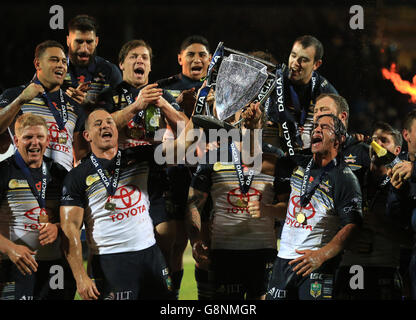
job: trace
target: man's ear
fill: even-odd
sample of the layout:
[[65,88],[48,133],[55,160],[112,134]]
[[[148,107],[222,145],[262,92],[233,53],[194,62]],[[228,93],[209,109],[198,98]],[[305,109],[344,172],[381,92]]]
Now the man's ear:
[[316,71],[322,64],[322,60],[321,59],[317,60],[315,63],[314,61],[314,65],[313,70]]
[[178,62],[180,66],[181,64],[181,67],[183,63],[181,53],[179,53],[178,56]]
[[40,62],[38,58],[35,58],[33,62],[36,70],[39,71],[40,67]]
[[91,142],[92,141],[89,136],[89,132],[86,130],[83,131],[83,135],[84,139],[88,142]]
[[408,130],[407,129],[403,129],[402,131],[402,135],[405,141],[408,143],[410,142],[410,135]]
[[13,136],[13,141],[15,146],[16,146],[17,149],[18,145],[18,138],[16,134]]

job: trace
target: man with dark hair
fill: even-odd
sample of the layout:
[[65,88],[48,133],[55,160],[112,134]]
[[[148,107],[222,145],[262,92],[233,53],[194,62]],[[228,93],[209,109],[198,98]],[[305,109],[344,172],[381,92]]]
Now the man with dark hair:
[[[282,232],[278,256],[274,264],[266,299],[274,300],[287,299],[332,299],[332,290],[335,272],[342,252],[348,242],[361,223],[361,193],[357,179],[350,169],[340,160],[339,153],[345,140],[346,131],[340,119],[333,115],[323,114],[315,120],[311,138],[311,148],[312,156],[307,156],[297,164],[291,165],[294,169],[290,179],[291,189],[290,197],[286,196],[287,201],[283,201],[273,205],[256,201],[250,201],[248,206],[249,212],[255,219],[264,216],[273,216],[285,221]],[[290,176],[289,171],[285,174],[277,172],[275,183],[276,191],[287,190],[285,177]]]
[[5,90],[1,96],[0,111],[0,133],[3,133],[9,126],[9,132],[13,135],[13,123],[19,114],[29,112],[40,115],[46,120],[48,126],[50,141],[45,153],[45,156],[50,158],[54,161],[59,163],[69,171],[74,166],[74,156],[76,161],[80,159],[86,154],[88,147],[80,134],[85,117],[84,112],[76,102],[69,97],[65,93],[61,88],[67,71],[67,62],[63,47],[59,42],[49,40],[41,43],[36,47],[35,54],[34,65],[36,69],[36,75],[29,84]]
[[[175,75],[158,81],[160,87],[166,89],[173,95],[188,117],[193,113],[196,100],[196,94],[198,90],[202,85],[207,73],[208,67],[211,60],[210,48],[208,41],[205,37],[198,35],[191,35],[183,40],[180,46],[177,60],[181,68],[181,73]],[[183,274],[183,255],[188,243],[185,226],[185,221],[186,205],[191,178],[194,168],[178,166],[168,168],[168,172],[171,204],[170,206],[176,226],[176,238],[174,243],[171,261],[173,286],[179,297],[179,291]],[[199,268],[197,262],[195,272],[198,289],[198,295],[200,300],[209,295],[203,288],[208,276],[207,271]],[[206,210],[209,210],[210,201],[207,201],[207,206]],[[204,219],[209,215],[203,214]]]
[[177,100],[184,110],[186,115],[189,117],[192,113],[196,98],[196,92],[201,86],[207,74],[208,67],[211,60],[210,48],[207,39],[199,35],[191,35],[182,41],[177,58],[182,70],[179,74],[173,76],[166,79],[159,80],[158,82],[161,87],[168,90]]
[[[119,149],[128,150],[138,146],[143,146],[155,144],[154,138],[155,130],[169,127],[176,131],[177,123],[181,121],[185,124],[188,120],[181,110],[175,99],[165,90],[159,88],[157,84],[149,84],[149,74],[152,68],[152,47],[143,40],[136,39],[127,42],[123,45],[119,53],[119,65],[123,75],[123,80],[115,89],[108,88],[101,94],[106,96],[106,109],[111,111],[119,131]],[[165,257],[170,268],[170,257],[174,240],[175,226],[165,207],[164,191],[167,190],[167,178],[163,167],[155,165],[150,173],[151,179],[155,181],[153,185],[154,189],[150,201],[150,213],[155,229],[155,235],[157,242]]]
[[97,99],[100,92],[109,87],[113,88],[122,81],[120,70],[112,63],[96,55],[96,49],[99,43],[98,30],[98,25],[96,19],[87,15],[78,15],[70,20],[68,24],[67,47],[68,45],[68,73],[66,77],[64,86],[68,89],[68,93],[81,104],[93,109],[101,103]]
[[[399,212],[387,204],[390,199],[393,188],[387,175],[387,168],[380,160],[371,147],[371,164],[367,179],[366,196],[367,205],[361,230],[346,251],[338,273],[336,293],[337,299],[368,300],[400,300],[403,295],[403,287],[402,278],[399,272],[401,253],[401,246],[406,244],[409,240],[409,234],[395,221]],[[400,154],[403,139],[399,131],[391,127],[388,123],[378,122],[373,126],[372,140],[396,156]],[[359,288],[350,287],[352,275],[350,271],[353,265],[359,265],[362,269],[363,282]]]
[[0,264],[0,300],[12,299],[21,300],[66,299],[73,300],[75,293],[75,283],[68,265],[62,255],[59,216],[59,202],[63,180],[67,172],[63,167],[49,159],[43,157],[50,139],[46,122],[43,117],[29,113],[25,113],[16,119],[14,142],[16,146],[16,152],[11,156],[0,163],[0,251],[3,255]]
[[[366,178],[370,167],[369,146],[367,143],[358,140],[355,136],[351,135],[347,132],[346,136],[346,140],[341,151],[342,156],[347,165],[348,165],[358,178],[363,194],[363,205],[366,206],[366,193],[365,189],[367,185]],[[313,111],[314,120],[322,114],[332,114],[338,117],[343,123],[346,129],[348,129],[349,113],[349,107],[345,98],[337,94],[331,93],[322,93],[316,98],[316,102]]]
[[323,45],[319,40],[310,35],[306,35],[300,37],[295,40],[290,54],[287,66],[283,65],[277,70],[276,79],[277,84],[275,92],[271,97],[272,104],[266,108],[266,113],[269,119],[281,127],[282,137],[282,149],[292,154],[297,150],[308,149],[310,146],[310,133],[312,129],[313,117],[313,109],[318,95],[322,93],[337,93],[336,89],[322,76],[317,71],[322,64],[323,52]]

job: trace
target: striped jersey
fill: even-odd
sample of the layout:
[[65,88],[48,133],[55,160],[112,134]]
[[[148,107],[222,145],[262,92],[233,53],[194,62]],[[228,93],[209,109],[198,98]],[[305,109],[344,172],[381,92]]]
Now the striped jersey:
[[252,219],[248,212],[247,205],[247,201],[262,201],[266,203],[272,203],[274,194],[273,185],[274,177],[263,174],[259,174],[254,176],[251,186],[246,194],[242,193],[240,189],[236,171],[233,162],[217,162],[214,164],[199,164],[192,180],[191,185],[194,189],[211,194],[214,215],[211,230],[211,249],[245,250],[271,248],[276,249],[276,239],[274,227],[274,219],[269,217],[263,217],[259,219]]
[[[39,245],[39,229],[42,225],[38,222],[39,215],[44,214],[27,181],[26,178],[17,164],[14,155],[0,162],[0,233],[6,238],[17,244],[24,245],[37,252],[36,256],[36,260],[53,260],[61,257],[60,242],[60,238],[59,233],[57,240],[50,244],[43,246]],[[53,223],[59,222],[59,204],[62,186],[62,182],[67,172],[64,168],[53,162],[50,159],[44,158],[48,172],[47,186],[46,191],[46,210],[49,217],[49,221]],[[34,169],[30,168],[36,187],[40,190],[42,175],[42,168]]]
[[[68,171],[73,167],[73,148],[74,132],[81,131],[85,120],[85,114],[78,104],[69,97],[61,89],[54,92],[47,93],[49,98],[61,117],[62,117],[61,98],[61,93],[64,99],[68,118],[64,128],[61,131],[56,120],[45,99],[39,95],[21,107],[21,113],[32,113],[43,117],[47,124],[50,138],[50,142],[45,152],[45,156],[60,164]],[[20,94],[24,90],[26,86],[20,86],[15,88],[8,89],[0,96],[0,109],[13,102]],[[14,122],[9,128],[9,132],[14,136]]]

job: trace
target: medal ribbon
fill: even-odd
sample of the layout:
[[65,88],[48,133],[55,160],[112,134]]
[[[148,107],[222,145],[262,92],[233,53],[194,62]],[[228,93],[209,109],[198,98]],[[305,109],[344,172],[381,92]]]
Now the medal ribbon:
[[48,173],[47,167],[44,161],[42,163],[42,178],[41,189],[39,192],[36,188],[34,179],[30,171],[22,157],[16,149],[15,156],[16,162],[23,173],[28,183],[30,188],[38,203],[41,209],[46,209],[46,192]]
[[[299,97],[294,88],[291,84],[289,86],[290,90],[291,100],[296,110],[301,113],[301,116],[299,124],[303,126],[306,120],[306,115],[307,111],[300,105],[300,101]],[[311,81],[311,97],[314,97],[314,93],[317,81],[317,75],[315,71],[313,71]]]
[[[52,113],[58,126],[61,131],[65,129],[65,126],[68,120],[68,116],[65,97],[62,89],[59,89],[60,99],[60,107],[62,115],[62,118],[57,108],[53,105],[52,101],[46,92],[46,88],[45,90],[42,94],[42,96],[46,102],[49,108],[49,109]],[[39,80],[36,75],[33,81],[36,84],[38,84],[43,86]]]
[[237,149],[233,140],[229,145],[229,148],[232,156],[232,160],[236,170],[237,176],[239,183],[240,190],[244,195],[248,192],[254,177],[254,170],[252,169],[249,170],[249,174],[246,179],[244,174],[243,169],[240,158],[240,153]]
[[330,169],[334,168],[336,164],[336,159],[334,159],[324,167],[320,171],[318,177],[315,178],[312,183],[308,183],[311,175],[311,169],[314,162],[313,157],[308,164],[304,172],[303,180],[300,193],[300,204],[303,209],[310,201],[318,186],[326,175]]
[[121,161],[121,152],[119,149],[118,151],[115,165],[114,174],[111,178],[108,178],[105,174],[100,162],[99,161],[93,153],[91,153],[90,158],[95,170],[99,176],[111,198],[115,193],[116,192],[119,180],[120,175]]
[[[129,85],[124,82],[123,82],[121,87],[122,89],[122,95],[126,100],[128,105],[131,105],[135,101],[133,92],[132,91],[129,86]],[[144,119],[145,112],[145,108],[144,110],[140,110],[133,118],[132,121],[136,124],[140,123],[140,121]],[[141,89],[137,92],[137,94],[139,93]]]
[[215,66],[220,64],[224,54],[224,46],[221,42],[216,49],[215,53],[213,54],[212,58],[208,67],[206,79],[208,84],[203,88],[200,91],[196,101],[195,111],[194,114],[197,115],[201,115],[204,107],[206,108],[208,115],[209,113],[208,107],[206,104],[206,100],[209,92],[212,87],[215,87],[216,77]]

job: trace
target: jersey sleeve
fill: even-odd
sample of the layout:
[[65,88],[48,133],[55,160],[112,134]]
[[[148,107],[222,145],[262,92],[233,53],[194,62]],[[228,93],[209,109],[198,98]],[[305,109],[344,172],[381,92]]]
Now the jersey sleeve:
[[197,167],[196,171],[193,175],[191,182],[191,187],[198,190],[203,192],[210,193],[212,183],[211,176],[212,170],[212,166],[207,164],[199,164]]
[[165,98],[169,104],[171,104],[174,109],[178,111],[183,111],[183,110],[180,106],[176,101],[176,100],[167,90],[163,90],[163,98]]
[[122,74],[120,70],[116,65],[111,63],[111,71],[112,69],[110,80],[110,85],[112,88],[116,88],[122,81]]
[[61,206],[75,206],[84,208],[86,207],[85,188],[86,190],[85,180],[87,176],[86,171],[83,175],[81,168],[78,167],[71,170],[66,176],[63,183],[61,201]]
[[0,204],[2,201],[7,191],[9,180],[9,175],[11,163],[10,158],[8,158],[0,162]]
[[20,94],[23,91],[24,87],[25,86],[23,86],[15,88],[7,89],[0,95],[0,108],[4,108],[5,107],[14,101]]
[[345,166],[339,170],[335,176],[334,187],[335,185],[334,200],[335,210],[341,221],[341,225],[344,226],[351,223],[361,225],[362,221],[362,198],[361,189],[357,178],[349,167]]
[[337,90],[335,88],[328,80],[321,76],[320,91],[320,93],[328,93],[339,94]]

